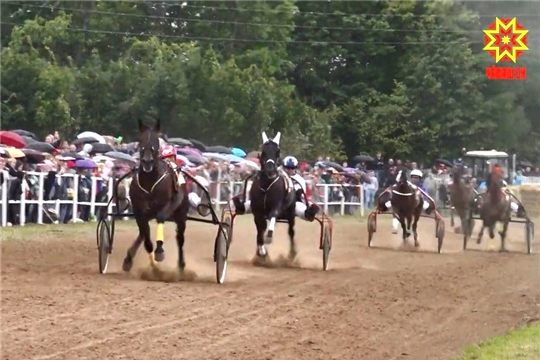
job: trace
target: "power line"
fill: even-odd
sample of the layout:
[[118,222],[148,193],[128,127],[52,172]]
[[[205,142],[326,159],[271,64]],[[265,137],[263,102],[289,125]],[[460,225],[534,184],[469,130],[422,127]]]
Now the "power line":
[[[89,30],[78,28],[66,28],[67,31],[98,34],[117,35],[140,37],[155,37],[161,39],[170,39],[196,41],[200,40],[205,41],[228,42],[262,43],[288,44],[321,45],[426,45],[449,44],[456,44],[454,45],[465,44],[482,43],[484,42],[464,41],[450,41],[446,42],[438,41],[408,42],[356,42],[352,41],[346,42],[322,41],[274,40],[252,39],[226,38],[176,35],[156,34],[126,32],[102,30]],[[0,25],[5,24],[5,25],[22,26],[25,24],[20,24],[8,22],[0,22]]]
[[[174,17],[170,16],[149,15],[113,12],[98,10],[92,10],[69,8],[65,8],[55,9],[50,6],[51,11],[62,11],[60,10],[82,13],[90,13],[103,15],[116,16],[131,18],[137,18],[161,20],[170,20],[189,23],[189,22],[218,24],[241,25],[259,27],[284,28],[293,28],[317,30],[355,31],[360,32],[375,32],[420,33],[454,33],[463,35],[473,33],[482,34],[483,30],[460,30],[438,29],[420,30],[422,29],[395,29],[391,28],[373,29],[350,27],[318,26],[314,26],[290,24],[278,24],[258,23],[240,22],[220,20],[189,18]],[[23,4],[17,3],[11,3],[12,4],[22,5],[27,7],[44,9],[48,7],[44,5]],[[10,3],[5,0],[4,3]],[[186,7],[192,5],[184,5]],[[261,11],[265,10],[255,9]]]
[[[190,8],[204,10],[233,11],[231,12],[256,12],[282,14],[291,14],[290,10],[270,9],[257,9],[235,8],[226,8],[207,6],[183,4],[171,4],[165,1],[130,0],[133,2],[138,3],[143,3],[151,5],[161,5],[170,7],[177,6],[184,8]],[[429,17],[444,18],[448,17],[455,18],[455,15],[429,14],[390,14],[372,13],[352,14],[348,14],[340,12],[316,12],[308,11],[306,12],[298,10],[291,13],[325,16],[340,16],[344,17],[346,16],[391,17],[413,17],[418,18]],[[500,17],[502,14],[478,14],[472,13],[472,14],[481,18],[491,18]],[[515,15],[511,17],[540,17],[540,14],[532,14],[527,14]]]

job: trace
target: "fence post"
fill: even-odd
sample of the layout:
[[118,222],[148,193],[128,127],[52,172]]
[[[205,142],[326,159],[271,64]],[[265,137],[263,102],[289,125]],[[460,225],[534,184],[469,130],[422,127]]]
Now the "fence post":
[[77,211],[78,209],[78,199],[79,175],[76,174],[72,177],[73,181],[73,193],[74,191],[73,197],[72,222],[75,223],[75,221],[78,217]]
[[26,221],[26,196],[28,189],[28,184],[26,178],[23,178],[22,181],[21,185],[22,193],[21,195],[19,213],[20,211],[19,218],[20,226],[24,226]]
[[91,190],[90,199],[90,215],[91,217],[94,216],[95,212],[96,202],[97,182],[97,178],[94,176],[92,176],[91,179],[91,187],[90,192]]
[[345,215],[345,193],[343,192],[343,188],[347,186],[347,185],[342,184],[342,187],[340,191],[342,196],[341,195],[340,213],[341,216]]
[[39,224],[43,224],[43,202],[44,182],[44,177],[47,173],[40,172],[38,175],[38,191],[37,222]]
[[359,193],[360,205],[360,213],[363,218],[365,212],[364,205],[364,191],[363,186],[364,185],[360,184],[358,186],[360,194]]
[[[107,201],[108,201],[113,198],[115,182],[113,175],[109,179],[108,184]],[[108,214],[112,213],[113,209],[112,211],[113,206],[116,206],[116,201],[111,201],[109,205],[108,204],[107,212]],[[118,213],[119,209],[115,209],[115,213]],[[108,218],[109,222],[111,219],[109,216]],[[126,192],[126,197],[128,196],[127,193],[127,189]]]
[[328,185],[330,184],[320,184],[322,185],[324,190],[323,203],[323,208],[325,213],[328,214]]
[[8,226],[7,225],[7,216],[8,202],[8,198],[7,194],[8,186],[10,186],[9,175],[10,174],[6,171],[2,171],[3,178],[3,182],[4,183],[0,184],[1,188],[2,210],[1,208],[2,216],[2,227]]

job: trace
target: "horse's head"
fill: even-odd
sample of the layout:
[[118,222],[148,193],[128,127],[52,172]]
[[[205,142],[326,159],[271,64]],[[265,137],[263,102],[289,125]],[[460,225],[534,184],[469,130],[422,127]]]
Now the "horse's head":
[[159,161],[159,153],[160,145],[159,141],[160,125],[160,120],[158,119],[154,127],[149,127],[143,124],[139,118],[138,123],[140,135],[139,140],[140,162],[142,170],[147,173],[152,172],[156,163]]
[[278,164],[280,156],[280,149],[279,145],[281,134],[279,131],[273,139],[268,139],[268,138],[265,132],[263,132],[262,135],[263,142],[262,149],[259,159],[260,161],[262,170],[266,176],[270,179],[276,178],[277,174]]
[[400,169],[397,174],[396,179],[396,183],[398,186],[399,187],[405,186],[409,186],[407,173],[406,169]]

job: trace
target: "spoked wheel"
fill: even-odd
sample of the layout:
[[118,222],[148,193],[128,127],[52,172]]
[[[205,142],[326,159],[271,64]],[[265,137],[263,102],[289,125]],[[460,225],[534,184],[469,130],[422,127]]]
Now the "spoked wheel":
[[216,240],[215,247],[214,260],[216,264],[216,279],[218,284],[224,283],[226,275],[227,267],[227,261],[229,245],[229,239],[231,234],[231,230],[230,219],[226,219],[220,226]]
[[527,254],[531,254],[532,252],[532,242],[534,238],[534,223],[530,221],[527,221],[526,226],[526,238],[527,250]]
[[325,272],[328,268],[329,259],[329,255],[331,250],[331,231],[329,227],[325,225],[323,231],[322,247],[323,255],[323,269]]
[[368,247],[371,247],[372,245],[373,234],[376,232],[376,215],[374,214],[370,214],[368,218]]
[[108,268],[109,260],[111,249],[111,228],[108,221],[105,218],[98,223],[97,235],[97,239],[99,262],[99,269],[101,274],[105,274]]
[[439,220],[437,221],[436,230],[436,237],[438,241],[438,253],[440,254],[442,249],[445,232],[445,224],[443,220]]

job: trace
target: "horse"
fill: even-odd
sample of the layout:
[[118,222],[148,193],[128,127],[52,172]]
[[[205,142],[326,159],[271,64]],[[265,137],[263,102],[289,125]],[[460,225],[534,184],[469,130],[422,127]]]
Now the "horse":
[[280,149],[279,145],[281,134],[279,131],[273,139],[269,139],[264,131],[262,137],[263,143],[261,152],[259,158],[261,166],[261,170],[253,181],[249,193],[251,204],[251,210],[257,230],[256,245],[257,243],[257,256],[265,258],[268,254],[264,244],[271,244],[273,240],[273,236],[275,225],[277,220],[286,220],[288,224],[288,233],[290,241],[289,259],[293,261],[297,254],[296,245],[294,238],[295,234],[295,212],[296,194],[291,181],[286,174],[280,172],[278,168],[280,159]]
[[476,194],[473,188],[463,178],[463,169],[461,166],[457,166],[452,170],[453,182],[450,189],[450,201],[459,216],[464,237],[463,242],[463,249],[465,250],[469,239],[472,235],[474,224],[474,220],[472,219],[472,215]]
[[[127,272],[132,268],[134,256],[143,241],[145,249],[149,255],[150,265],[155,268],[157,263],[164,260],[165,253],[163,248],[164,240],[164,221],[171,219],[176,223],[176,239],[178,247],[178,266],[180,273],[185,269],[184,248],[184,236],[189,208],[186,184],[178,185],[175,176],[174,170],[161,159],[159,155],[160,144],[159,136],[161,132],[159,119],[154,127],[148,127],[138,120],[138,124],[140,136],[139,141],[140,165],[133,177],[129,192],[134,215],[139,232],[136,239],[128,250],[123,263],[123,270]],[[155,218],[157,222],[156,241],[156,248],[154,253],[152,240],[151,242],[149,221]]]
[[422,212],[423,199],[418,191],[408,180],[406,169],[401,169],[396,176],[397,182],[392,189],[391,204],[394,214],[400,222],[402,229],[402,236],[403,242],[405,245],[411,234],[411,224],[414,237],[414,243],[415,247],[419,247],[417,227],[417,224]]
[[495,226],[498,221],[503,223],[502,231],[499,232],[501,239],[501,252],[506,251],[505,243],[506,235],[511,217],[511,200],[509,196],[503,192],[502,175],[498,172],[494,171],[488,175],[486,192],[479,197],[478,206],[480,217],[482,221],[482,226],[477,239],[477,244],[481,243],[485,227],[489,229],[489,234],[492,240],[495,236]]

